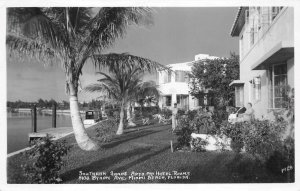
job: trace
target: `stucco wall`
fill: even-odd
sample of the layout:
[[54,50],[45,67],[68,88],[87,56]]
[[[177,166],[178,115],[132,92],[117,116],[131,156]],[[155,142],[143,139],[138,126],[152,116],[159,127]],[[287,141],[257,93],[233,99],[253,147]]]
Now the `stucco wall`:
[[[191,108],[193,104],[194,103],[191,94],[190,96],[189,93],[189,88],[188,83],[184,82],[175,82],[175,72],[172,72],[171,77],[171,82],[165,83],[164,82],[164,78],[166,74],[167,76],[167,72],[160,72],[159,75],[159,81],[158,79],[159,85],[159,89],[162,95],[171,95],[172,97],[171,107],[177,102],[176,97],[177,99],[176,95],[181,94],[185,95],[189,95],[189,107],[191,110]],[[185,71],[189,72],[191,71],[192,63],[190,62],[186,62],[184,63],[169,64],[168,66],[174,71]],[[162,107],[163,103],[163,99],[161,98],[160,97],[159,106]]]
[[[260,62],[263,57],[275,46],[279,43],[284,42],[293,45],[294,41],[294,33],[293,35],[294,28],[293,23],[294,21],[293,8],[287,7],[281,11],[270,25],[257,33],[255,37],[256,39],[252,47],[250,44],[249,30],[249,26],[245,25],[241,32],[240,37],[240,51],[245,50],[240,58],[240,80],[245,82],[244,87],[244,102],[245,106],[248,102],[251,102],[255,111],[255,117],[260,118],[267,114],[268,106],[268,89],[267,70],[252,70],[253,65]],[[249,81],[258,76],[262,77],[261,78],[261,99],[255,102],[253,98],[253,85]],[[287,63],[288,73],[288,84],[293,87],[294,85],[294,59],[290,59]],[[243,34],[243,43],[241,37]]]

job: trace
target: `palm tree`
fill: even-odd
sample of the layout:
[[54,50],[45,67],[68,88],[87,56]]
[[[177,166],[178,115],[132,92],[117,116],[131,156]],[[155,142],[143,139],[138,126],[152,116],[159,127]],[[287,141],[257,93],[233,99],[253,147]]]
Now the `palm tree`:
[[99,59],[95,54],[101,54],[103,50],[113,45],[116,39],[124,36],[128,25],[146,23],[151,20],[151,9],[147,8],[131,7],[106,7],[95,10],[90,8],[68,7],[53,7],[49,8],[7,8],[7,33],[6,42],[10,55],[17,55],[23,58],[29,56],[40,61],[42,63],[56,63],[61,64],[66,78],[66,92],[69,96],[72,125],[76,140],[80,148],[84,150],[97,150],[99,147],[97,143],[89,137],[85,129],[80,116],[78,104],[78,93],[79,79],[82,73],[83,66],[90,60],[94,61],[95,65],[100,64]]
[[117,135],[123,134],[124,126],[124,110],[132,101],[136,99],[137,95],[143,93],[145,95],[146,91],[150,92],[150,87],[149,83],[146,84],[141,81],[141,75],[145,72],[151,72],[157,70],[168,69],[164,67],[164,66],[150,60],[136,56],[130,55],[125,53],[121,54],[115,54],[113,53],[105,55],[97,56],[98,61],[102,67],[106,67],[109,73],[99,72],[98,73],[104,76],[100,80],[99,78],[98,83],[89,85],[85,89],[86,91],[91,92],[100,92],[107,95],[111,99],[120,105],[120,120]]
[[[144,105],[149,105],[152,103],[156,103],[156,102],[160,95],[160,90],[159,92],[158,85],[153,81],[146,81],[141,84],[140,87],[138,87],[136,92],[133,98],[132,103],[139,103],[141,111],[142,113]],[[127,111],[128,117],[132,119],[132,113],[134,113],[134,109]],[[129,120],[129,124],[130,122],[132,126],[136,125]]]
[[137,125],[133,122],[134,114],[134,107],[135,103],[139,103],[141,107],[142,108],[145,103],[149,105],[150,103],[154,103],[159,96],[160,96],[160,92],[158,89],[158,85],[153,81],[145,81],[147,82],[142,82],[136,86],[136,89],[134,90],[134,94],[132,94],[132,97],[127,106],[127,116],[128,126],[135,126]]
[[158,97],[160,96],[160,92],[158,88],[158,85],[153,81],[147,81],[142,84],[141,85],[137,91],[134,101],[139,103],[142,107],[145,104],[149,105],[156,102]]

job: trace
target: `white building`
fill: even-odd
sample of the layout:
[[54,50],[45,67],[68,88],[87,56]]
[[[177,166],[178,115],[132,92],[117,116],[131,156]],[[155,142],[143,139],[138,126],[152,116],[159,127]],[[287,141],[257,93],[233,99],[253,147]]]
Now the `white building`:
[[199,101],[188,93],[190,89],[188,84],[189,80],[188,72],[190,74],[192,67],[193,63],[198,60],[211,59],[215,59],[219,57],[210,56],[207,54],[199,54],[195,56],[195,61],[180,63],[171,64],[167,65],[171,68],[173,72],[159,72],[158,77],[159,89],[161,93],[161,96],[159,100],[159,108],[169,108],[173,107],[174,103],[177,103],[177,107],[183,109],[187,110],[191,110],[195,109],[199,107]]
[[230,36],[239,38],[240,66],[240,79],[232,82],[231,85],[235,86],[236,107],[245,105],[249,102],[252,102],[256,118],[262,118],[272,110],[284,107],[284,98],[283,94],[285,85],[294,88],[294,11],[293,7],[240,7],[233,25]]

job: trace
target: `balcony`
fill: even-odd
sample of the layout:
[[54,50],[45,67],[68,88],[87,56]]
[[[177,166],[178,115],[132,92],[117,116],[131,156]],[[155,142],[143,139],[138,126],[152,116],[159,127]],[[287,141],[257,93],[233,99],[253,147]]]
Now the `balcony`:
[[258,33],[257,39],[250,49],[241,60],[241,64],[246,65],[252,70],[264,70],[270,64],[281,62],[294,56],[294,16],[292,7],[284,7],[269,26],[267,26],[266,30],[261,31],[261,33]]

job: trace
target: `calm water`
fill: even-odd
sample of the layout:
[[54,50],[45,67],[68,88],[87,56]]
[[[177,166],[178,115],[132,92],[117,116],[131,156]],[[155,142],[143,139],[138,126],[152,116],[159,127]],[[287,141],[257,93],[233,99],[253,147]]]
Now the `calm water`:
[[[11,112],[7,113],[7,146],[8,150],[7,153],[10,153],[24,148],[28,146],[28,135],[31,131],[31,117],[30,113],[9,113]],[[37,115],[37,131],[44,129],[51,128],[52,124],[52,116],[46,115]],[[58,114],[56,119],[57,123],[56,127],[70,127],[71,125],[71,120],[70,115],[66,115]]]

